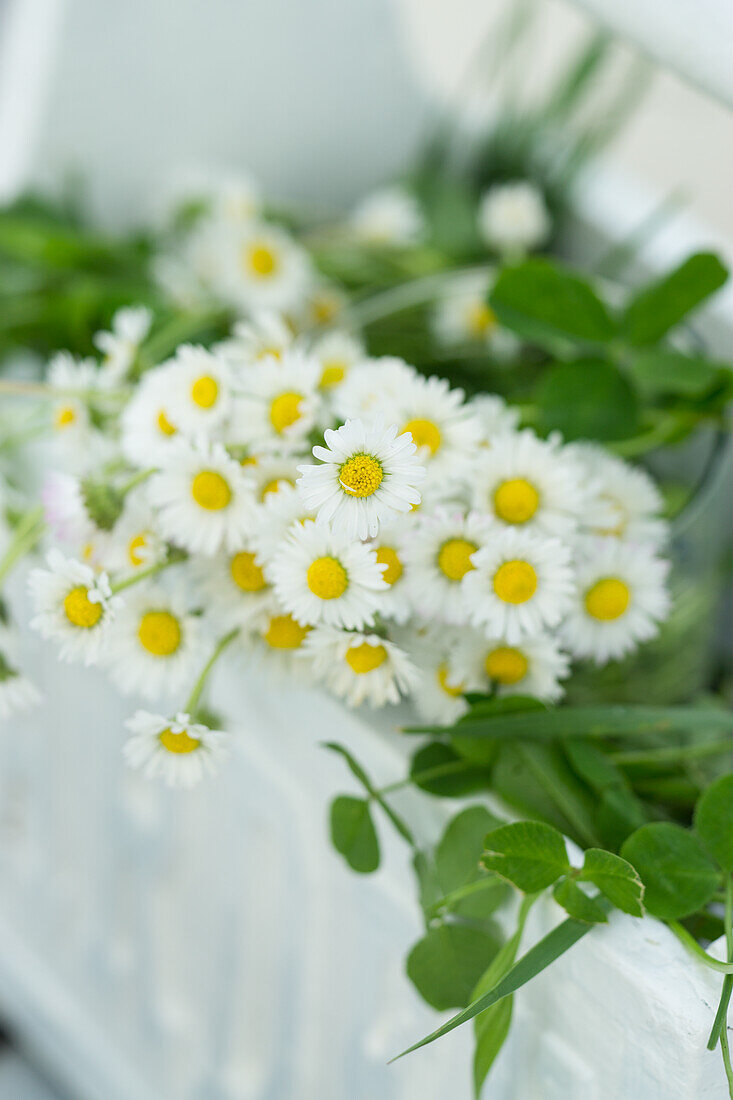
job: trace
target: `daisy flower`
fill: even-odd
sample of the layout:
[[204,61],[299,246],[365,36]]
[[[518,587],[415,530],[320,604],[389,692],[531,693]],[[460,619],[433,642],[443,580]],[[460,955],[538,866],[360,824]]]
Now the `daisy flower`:
[[127,495],[122,513],[109,537],[104,541],[100,554],[105,569],[114,574],[128,575],[147,568],[165,559],[168,546],[157,530],[155,517],[145,494],[144,487]]
[[354,209],[349,220],[350,229],[356,237],[369,243],[404,246],[415,244],[423,234],[425,226],[424,218],[418,200],[401,186],[389,186],[374,191],[365,197]]
[[[413,701],[419,715],[427,722],[452,726],[470,709],[464,697],[464,692],[480,690],[481,678],[475,675],[475,664],[473,648],[466,654],[458,646],[464,631],[429,629],[423,633],[413,632],[414,636],[404,645],[420,672],[420,682],[413,695]],[[465,655],[464,668],[459,667]]]
[[426,466],[428,479],[437,482],[447,478],[454,480],[459,479],[466,474],[476,456],[481,436],[481,427],[469,404],[465,403],[463,390],[451,388],[446,380],[435,377],[425,378],[417,376],[408,380],[401,380],[394,398],[385,398],[385,404],[389,404],[389,421],[397,423],[400,433],[409,432],[418,449],[418,455]]
[[274,558],[269,570],[277,596],[284,608],[302,625],[315,625],[320,623],[354,629],[370,624],[382,604],[381,593],[389,588],[382,575],[386,567],[378,563],[375,551],[363,544],[335,535],[327,526],[309,521],[291,530],[284,545]]
[[30,709],[38,703],[41,697],[35,686],[16,666],[16,656],[17,642],[11,631],[6,627],[0,626],[0,720],[5,721],[15,714]]
[[622,657],[638,645],[656,636],[659,624],[669,613],[670,599],[666,585],[669,563],[655,556],[653,549],[608,538],[590,539],[580,541],[577,568],[577,590],[561,627],[561,634],[565,644],[572,654],[579,658],[592,658],[598,665]]
[[56,540],[79,549],[91,541],[99,532],[86,511],[80,478],[55,470],[50,470],[46,476],[40,493],[44,514],[44,518]]
[[98,373],[92,360],[77,361],[69,352],[58,352],[48,363],[47,382],[51,388],[65,391],[52,404],[52,425],[58,436],[82,445],[85,437],[90,435],[92,428],[88,406],[83,394],[96,388],[98,381]]
[[514,334],[499,325],[496,315],[488,302],[488,297],[493,281],[492,274],[478,271],[462,274],[451,279],[445,294],[436,305],[433,326],[437,340],[448,347],[473,344],[488,347],[496,360],[506,360],[516,356],[521,343]]
[[252,535],[253,544],[266,563],[274,556],[281,547],[288,531],[296,525],[301,525],[307,520],[315,520],[315,515],[305,505],[296,487],[280,481],[276,492],[270,492],[265,495],[261,507],[258,511],[258,521]]
[[420,619],[459,623],[465,621],[467,611],[462,580],[474,567],[474,555],[490,538],[494,528],[489,517],[477,512],[438,506],[433,513],[418,517],[412,529],[404,532],[403,555],[410,568],[408,581],[413,609]]
[[338,316],[345,311],[349,302],[348,297],[337,284],[321,283],[312,287],[305,300],[302,312],[301,324],[306,328],[317,326],[324,326],[334,323]]
[[651,477],[643,470],[634,466],[590,443],[570,445],[567,450],[577,458],[586,472],[586,478],[595,485],[598,510],[583,525],[599,535],[618,538],[631,543],[643,543],[652,547],[660,547],[668,537],[668,525],[660,518],[664,505],[661,494]]
[[240,375],[239,380],[240,395],[235,402],[230,430],[231,435],[255,450],[281,450],[301,447],[315,423],[318,410],[317,388],[321,372],[320,364],[313,358],[297,350],[290,350],[279,359],[267,358]]
[[387,530],[380,533],[379,539],[368,544],[376,551],[377,562],[385,567],[382,576],[389,589],[383,598],[381,613],[383,617],[398,623],[405,623],[413,613],[406,561],[398,543],[399,529],[389,524]]
[[265,612],[272,603],[272,590],[265,573],[263,560],[257,552],[254,542],[247,541],[238,550],[219,554],[213,558],[198,563],[197,576],[206,607],[225,628],[239,626],[247,628]]
[[103,573],[96,574],[88,565],[65,557],[57,550],[51,550],[47,557],[48,569],[33,569],[29,577],[29,588],[36,612],[31,624],[42,636],[59,642],[61,660],[82,660],[88,665],[98,660],[107,637],[110,624],[122,602],[120,598],[112,595],[107,575]]
[[293,615],[282,607],[276,600],[272,599],[268,607],[256,622],[255,636],[259,650],[271,671],[280,676],[293,676],[297,679],[305,678],[309,666],[302,659],[302,648],[313,627],[298,622]]
[[363,360],[351,369],[345,381],[331,395],[334,411],[341,419],[358,418],[373,418],[375,414],[388,412],[405,386],[420,377],[415,369],[397,357],[387,356]]
[[557,539],[541,537],[525,530],[509,527],[494,533],[489,543],[471,556],[473,570],[467,572],[462,583],[470,621],[485,632],[486,636],[506,638],[508,645],[515,645],[547,628],[556,626],[570,603],[574,590],[574,581],[569,547]]
[[353,707],[366,703],[373,707],[399,703],[401,695],[407,695],[417,684],[419,677],[417,670],[405,652],[392,642],[375,634],[336,630],[331,627],[319,627],[310,632],[301,650],[304,656],[311,659],[314,673],[325,681],[330,690]]
[[162,366],[170,368],[167,380],[169,391],[169,405],[173,421],[182,431],[193,437],[215,431],[229,411],[231,398],[229,372],[227,365],[222,359],[199,346],[183,345],[178,348],[174,358]]
[[235,307],[249,313],[264,309],[286,312],[300,308],[313,277],[309,255],[282,228],[265,223],[249,222],[237,231],[227,228],[224,261],[213,282],[215,290]]
[[399,512],[407,512],[422,499],[416,487],[426,474],[416,456],[416,446],[408,434],[398,435],[395,425],[385,428],[381,423],[366,425],[360,420],[350,420],[336,430],[327,430],[324,435],[326,447],[314,446],[312,454],[321,461],[321,465],[299,465],[301,476],[297,483],[304,502],[308,508],[316,511],[318,523],[330,522],[334,531],[351,539],[373,537],[378,533],[379,525]]
[[479,421],[481,429],[481,445],[491,445],[495,438],[515,432],[520,424],[521,412],[516,408],[507,404],[505,400],[497,395],[489,394],[482,394],[472,397],[470,404],[472,413]]
[[565,451],[557,437],[544,441],[535,436],[531,429],[495,438],[491,446],[483,451],[471,477],[473,507],[491,513],[500,524],[567,539],[574,533],[587,510],[589,501],[588,481],[579,462]]
[[478,214],[479,230],[486,243],[500,253],[523,253],[536,249],[546,241],[552,228],[550,217],[543,195],[535,186],[525,180],[494,185],[481,198]]
[[121,446],[124,457],[131,463],[145,468],[156,465],[166,460],[171,447],[178,443],[178,430],[171,408],[174,366],[169,362],[146,372],[137,387],[133,396],[124,409],[120,418],[121,436]]
[[517,694],[532,696],[547,703],[559,701],[563,693],[562,681],[570,674],[570,658],[561,650],[557,641],[552,635],[542,633],[511,645],[505,638],[485,638],[469,634],[463,636],[449,662],[449,667],[453,676],[468,676],[477,690],[495,692],[500,695]]
[[355,365],[364,359],[364,347],[360,341],[343,331],[332,331],[323,336],[312,345],[311,353],[321,366],[319,388],[331,394],[334,389],[342,385]]
[[123,749],[125,760],[130,767],[141,771],[146,779],[160,778],[170,787],[192,788],[206,775],[214,774],[221,759],[226,751],[227,735],[221,731],[212,729],[201,723],[194,722],[187,713],[178,713],[172,718],[139,710],[125,724],[131,735]]
[[165,538],[193,553],[211,556],[221,549],[235,550],[247,536],[255,520],[255,503],[251,484],[242,466],[228,455],[220,443],[209,446],[188,444],[182,439],[175,449],[171,448],[165,464],[151,479],[148,485],[149,500],[158,511],[158,528]]
[[297,481],[297,460],[292,457],[281,457],[268,455],[242,464],[248,478],[252,485],[255,498],[259,503],[264,503],[273,495],[287,488],[294,489]]
[[216,345],[215,349],[216,353],[226,358],[234,367],[251,365],[256,362],[268,358],[280,359],[292,347],[295,338],[293,332],[281,314],[271,310],[260,310],[247,321],[240,321],[235,324],[231,338]]
[[113,316],[111,331],[102,331],[95,334],[93,343],[104,354],[100,371],[102,385],[115,386],[125,379],[136,358],[140,345],[149,332],[152,321],[152,313],[145,306],[120,308]]

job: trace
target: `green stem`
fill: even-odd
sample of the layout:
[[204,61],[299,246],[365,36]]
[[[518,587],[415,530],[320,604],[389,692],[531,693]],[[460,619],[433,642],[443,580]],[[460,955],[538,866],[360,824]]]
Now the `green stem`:
[[190,715],[194,714],[207,679],[214,665],[220,656],[228,646],[240,633],[240,628],[237,627],[222,637],[216,646],[211,656],[203,668],[184,707],[184,711]]
[[645,751],[612,752],[607,755],[616,765],[653,765],[659,763],[674,762],[678,760],[698,759],[733,750],[733,739],[705,742],[700,744],[683,746],[667,746],[658,749]]
[[177,555],[170,556],[142,570],[140,570],[121,580],[111,585],[111,590],[114,595],[140,582],[141,581],[185,560],[186,556]]
[[190,341],[212,327],[216,327],[228,320],[230,314],[218,308],[207,312],[178,314],[173,317],[148,339],[138,353],[138,368],[140,373],[160,363],[181,344]]
[[0,562],[0,585],[4,580],[16,563],[38,543],[45,531],[46,527],[43,517],[43,509],[39,506],[25,514],[20,520],[16,527],[13,538]]
[[155,468],[150,468],[139,472],[122,485],[119,492],[124,496],[140,484],[149,478],[152,474],[156,472]]
[[721,1048],[723,1060],[729,1091],[729,1097],[733,1100],[733,1069],[731,1066],[731,1062],[727,1031],[723,1030],[720,1037]]
[[718,972],[725,974],[733,974],[733,962],[723,962],[710,955],[701,947],[690,933],[677,921],[668,921],[667,925],[673,933],[688,950],[705,965]]
[[426,911],[426,916],[434,916],[439,914],[441,910],[452,908],[456,902],[490,887],[495,888],[497,884],[496,876],[491,875],[460,887],[448,893],[430,905]]
[[377,791],[377,795],[385,795],[419,782],[468,771],[475,768],[475,764],[467,761],[454,761],[441,765],[437,765],[429,769],[408,776],[402,780],[394,782]]
[[[714,1022],[707,1045],[709,1050],[713,1050],[717,1044],[718,1040],[722,1040],[723,1032],[727,1025],[727,1013],[733,987],[733,974],[726,974],[723,982],[719,1004]],[[726,881],[725,898],[725,918],[724,922],[728,957],[728,963],[733,962],[733,877],[729,875]]]
[[479,265],[430,274],[398,285],[363,299],[353,304],[349,310],[349,317],[357,326],[366,326],[385,317],[416,305],[423,304],[436,298],[445,287],[466,274],[489,273],[493,268],[489,265]]

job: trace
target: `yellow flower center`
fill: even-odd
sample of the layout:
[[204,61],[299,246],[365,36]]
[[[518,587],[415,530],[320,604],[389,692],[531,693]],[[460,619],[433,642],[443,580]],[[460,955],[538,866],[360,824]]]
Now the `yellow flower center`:
[[211,511],[222,510],[230,504],[232,494],[229,484],[222,475],[215,471],[205,470],[200,472],[194,477],[191,490],[193,498],[200,507]]
[[530,482],[522,478],[506,480],[498,486],[494,494],[494,509],[497,516],[504,521],[511,524],[524,524],[533,517],[539,505],[540,498],[537,490]]
[[246,246],[244,260],[245,264],[253,274],[259,277],[270,277],[276,273],[278,266],[278,256],[267,246],[260,242]]
[[382,466],[374,456],[362,453],[354,455],[341,465],[339,472],[339,481],[345,491],[354,496],[361,498],[372,495],[380,486],[384,477]]
[[282,432],[300,419],[302,415],[300,409],[303,397],[300,393],[290,391],[280,394],[272,402],[270,408],[270,420],[273,427],[278,434]]
[[521,651],[512,647],[498,647],[487,654],[485,661],[485,670],[489,678],[505,685],[514,685],[524,678],[528,670],[528,660]]
[[136,567],[142,565],[145,559],[141,552],[147,547],[146,534],[142,533],[133,537],[128,544],[128,558],[131,564]]
[[346,374],[346,365],[343,361],[335,360],[331,360],[323,362],[323,368],[319,384],[321,388],[330,388],[342,382]]
[[374,645],[364,642],[359,645],[350,647],[345,654],[345,659],[354,673],[363,674],[370,672],[381,666],[387,658],[386,648],[382,645]]
[[169,657],[177,651],[181,642],[181,629],[178,619],[168,611],[152,611],[146,613],[142,616],[138,630],[138,639],[143,648],[153,655],[159,657]]
[[466,314],[466,322],[470,335],[477,338],[487,335],[489,331],[496,327],[497,321],[495,313],[487,304],[481,302],[477,302],[470,305]]
[[348,585],[347,573],[343,566],[335,557],[325,556],[316,559],[312,562],[307,571],[307,583],[312,593],[321,599],[329,600],[341,597],[346,590]]
[[200,747],[200,741],[189,736],[188,732],[184,730],[178,733],[174,733],[170,728],[163,730],[159,735],[159,742],[167,751],[176,754],[186,754],[196,750]]
[[630,591],[627,585],[620,579],[613,577],[599,579],[585,594],[585,606],[588,613],[597,620],[604,621],[613,621],[624,614],[630,604]]
[[89,590],[82,584],[71,589],[64,599],[63,606],[67,618],[74,626],[86,629],[94,627],[99,621],[103,612],[101,604],[90,600],[88,594]]
[[477,546],[469,540],[461,538],[447,540],[441,547],[438,556],[438,566],[445,576],[452,581],[460,581],[466,573],[475,568],[470,559],[472,554],[476,552]]
[[230,568],[231,576],[235,583],[243,592],[258,592],[268,586],[262,570],[255,560],[255,555],[250,552],[243,551],[238,553],[231,559]]
[[338,311],[339,307],[338,298],[324,295],[319,297],[314,298],[311,304],[313,319],[319,324],[324,324],[332,320]]
[[284,484],[294,486],[294,482],[291,478],[283,477],[271,480],[265,484],[260,493],[260,500],[263,501],[269,494],[278,492]]
[[441,664],[436,671],[436,676],[440,687],[445,693],[452,697],[457,697],[462,694],[465,685],[461,684],[454,686],[448,683],[448,669],[445,664]]
[[537,586],[537,576],[533,567],[530,563],[520,560],[512,560],[504,563],[499,567],[493,578],[493,585],[496,595],[505,602],[513,604],[520,604],[529,600],[535,593]]
[[211,408],[217,400],[219,393],[219,385],[216,379],[208,375],[204,375],[195,380],[191,388],[191,399],[198,406],[205,409]]
[[58,429],[63,429],[74,423],[76,419],[76,412],[72,406],[61,406],[56,411],[54,418],[54,426]]
[[431,453],[435,454],[441,445],[442,439],[440,430],[436,424],[430,420],[417,418],[409,421],[401,429],[402,433],[408,432],[412,434],[413,441],[418,448],[427,447]]
[[393,548],[386,546],[381,546],[376,551],[377,562],[381,564],[386,564],[387,568],[383,571],[382,576],[388,585],[393,585],[403,575],[403,566],[399,557]]
[[272,617],[267,631],[264,635],[264,639],[273,649],[296,649],[300,646],[311,628],[298,624],[292,616],[288,614]]
[[162,434],[170,436],[176,433],[176,428],[169,420],[164,410],[161,409],[158,414],[157,419],[157,425]]

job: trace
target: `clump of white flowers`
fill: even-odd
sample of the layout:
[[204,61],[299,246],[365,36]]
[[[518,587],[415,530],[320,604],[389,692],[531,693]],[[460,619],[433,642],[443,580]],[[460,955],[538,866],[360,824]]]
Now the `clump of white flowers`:
[[[143,315],[129,315],[100,346],[114,359],[119,388],[111,392],[107,367],[61,359],[56,368],[68,406],[52,408],[71,473],[49,479],[44,501],[56,542],[46,566],[30,575],[37,629],[59,644],[62,657],[102,664],[122,691],[150,699],[156,711],[140,710],[131,719],[127,761],[170,784],[190,785],[213,768],[226,747],[226,735],[204,722],[198,703],[211,667],[225,649],[245,662],[323,685],[350,705],[382,706],[406,698],[429,720],[449,724],[466,711],[464,692],[518,693],[558,701],[574,658],[602,663],[622,656],[653,636],[668,612],[661,497],[649,476],[592,444],[566,445],[558,435],[543,439],[518,425],[518,413],[496,396],[469,398],[438,377],[425,378],[402,359],[367,357],[355,333],[337,330],[297,336],[282,314],[268,307],[286,302],[277,295],[211,351],[187,345],[140,377],[129,370],[129,344],[144,330]],[[252,222],[249,209],[236,242],[239,263],[255,249],[280,249],[281,239]],[[104,393],[104,416],[91,415]]]

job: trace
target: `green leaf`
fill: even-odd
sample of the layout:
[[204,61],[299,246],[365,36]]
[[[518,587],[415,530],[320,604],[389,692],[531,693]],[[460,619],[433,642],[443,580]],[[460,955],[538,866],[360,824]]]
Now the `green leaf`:
[[342,756],[346,762],[353,775],[361,782],[371,799],[377,802],[388,817],[398,832],[411,847],[415,848],[415,842],[410,829],[401,817],[394,811],[371,781],[368,775],[355,758],[345,747],[335,742],[323,743],[324,747]]
[[730,368],[724,363],[711,361],[700,356],[690,356],[672,349],[654,348],[637,352],[630,361],[629,370],[635,381],[645,395],[652,397],[663,395],[679,396],[692,399],[703,397],[718,388],[730,384],[731,376]]
[[641,804],[634,794],[623,772],[592,742],[585,740],[569,739],[563,743],[565,753],[572,768],[597,795],[594,813],[594,819],[599,833],[605,845],[617,849],[628,835],[644,823],[645,815]]
[[678,825],[665,822],[656,822],[643,826],[628,838],[621,850],[621,855],[636,868],[645,887],[644,904],[649,913],[664,920],[673,920],[692,914],[708,902],[718,887],[720,876],[719,871],[696,835]]
[[337,851],[344,856],[351,868],[357,873],[370,873],[378,868],[380,860],[379,843],[371,815],[369,805],[366,800],[349,796],[339,796],[331,803],[330,824],[332,842]]
[[473,806],[460,811],[447,826],[435,850],[435,875],[442,897],[480,879],[491,880],[479,891],[466,897],[451,905],[451,911],[465,918],[484,919],[492,913],[508,898],[508,886],[497,876],[487,874],[480,865],[486,834],[503,823],[483,806]]
[[728,276],[727,270],[719,258],[713,253],[699,253],[689,257],[676,269],[662,279],[642,290],[628,305],[622,323],[623,330],[631,343],[638,345],[650,344],[657,341],[682,320],[685,316],[724,284]]
[[644,916],[643,898],[644,894],[644,886],[635,868],[625,859],[603,849],[593,848],[586,851],[583,867],[579,879],[593,883],[619,910],[636,917]]
[[495,872],[512,883],[525,893],[535,893],[549,886],[570,868],[564,838],[555,828],[542,822],[526,821],[500,826],[485,837],[482,864],[487,869]]
[[[513,1005],[513,996],[508,996],[476,1016],[474,1024],[476,1043],[473,1067],[475,1097],[479,1099],[482,1086],[507,1036],[510,1027]],[[471,998],[473,1002],[492,990],[514,964],[526,921],[533,899],[525,897],[520,908],[516,931],[501,948],[479,981]]]
[[477,982],[499,949],[497,936],[486,931],[457,924],[442,924],[431,929],[412,949],[407,960],[407,974],[423,998],[435,1008],[441,1010],[466,1005]]
[[701,796],[696,806],[694,820],[697,833],[705,846],[722,869],[729,873],[733,873],[733,773],[722,777],[708,787]]
[[124,494],[108,482],[90,477],[82,480],[80,488],[86,510],[95,525],[105,531],[111,531],[115,525],[121,514],[124,506]]
[[559,430],[567,441],[582,439],[605,441],[622,440],[637,433],[639,425],[639,404],[637,395],[627,379],[615,365],[604,360],[584,360],[555,364],[546,371],[535,389],[535,400],[538,406],[538,428],[544,432]]
[[590,923],[601,923],[607,921],[607,916],[603,908],[596,899],[587,895],[572,878],[564,878],[553,887],[553,896],[556,902],[564,908],[570,916],[576,919]]
[[542,342],[548,337],[561,337],[593,343],[604,343],[616,336],[616,326],[605,306],[587,281],[549,260],[535,258],[502,270],[492,290],[490,302],[501,322],[526,338]]
[[514,964],[493,988],[478,998],[436,1030],[398,1055],[397,1059],[433,1042],[515,992],[547,967],[589,932],[593,925],[569,918],[545,936]]
[[434,741],[421,747],[413,756],[410,766],[410,776],[417,787],[437,797],[460,797],[488,788],[490,779],[490,771],[486,768],[478,766],[474,767],[450,746],[442,742]]

